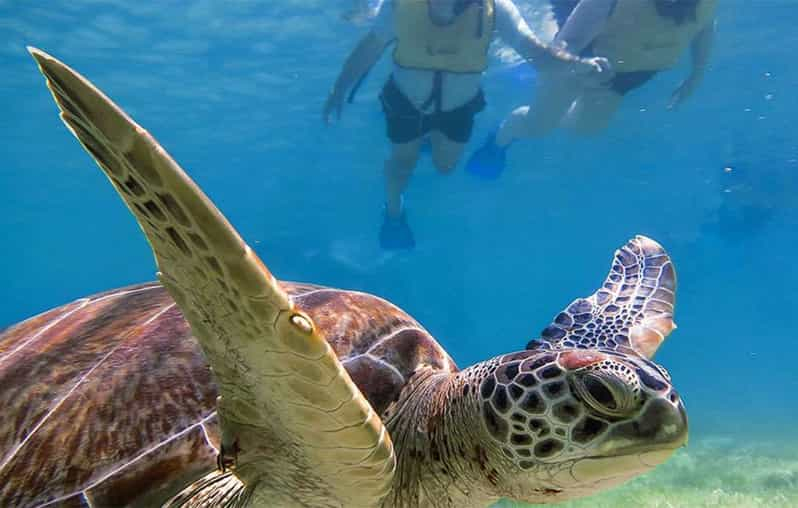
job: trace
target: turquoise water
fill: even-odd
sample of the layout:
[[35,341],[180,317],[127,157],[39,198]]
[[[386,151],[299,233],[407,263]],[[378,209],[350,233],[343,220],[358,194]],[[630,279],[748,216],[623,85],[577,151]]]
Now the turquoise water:
[[[670,371],[691,415],[693,468],[679,478],[679,456],[660,474],[664,485],[700,473],[720,478],[730,456],[747,457],[741,464],[752,472],[773,468],[777,479],[768,484],[789,506],[798,486],[798,464],[767,451],[785,443],[797,449],[793,425],[798,417],[798,357],[795,352],[798,273],[794,260],[798,237],[798,142],[795,137],[798,34],[792,0],[726,1],[719,6],[717,39],[711,67],[700,90],[678,112],[666,111],[667,99],[687,71],[686,62],[629,95],[608,131],[588,141],[562,133],[513,146],[506,174],[496,182],[477,181],[460,171],[444,178],[424,158],[405,197],[418,248],[410,253],[386,253],[376,245],[382,205],[382,163],[388,152],[377,94],[389,68],[381,62],[339,124],[325,128],[320,119],[321,106],[346,54],[367,28],[341,19],[349,1],[219,2],[53,2],[46,4],[0,1],[0,129],[3,145],[0,170],[0,227],[5,237],[0,274],[0,328],[83,295],[154,278],[153,257],[128,211],[60,121],[42,79],[24,48],[27,43],[45,49],[89,77],[153,134],[205,190],[278,277],[368,291],[388,298],[422,321],[462,367],[500,353],[523,348],[571,299],[591,294],[605,276],[614,249],[639,232],[664,244],[674,259],[680,282],[675,331],[656,357]],[[527,80],[515,80],[497,56],[484,81],[489,106],[478,118],[469,153],[511,108],[530,99]],[[543,32],[550,29],[535,2],[519,1],[529,22]],[[712,483],[696,483],[695,492],[715,489]],[[744,488],[732,477],[723,489]],[[649,493],[655,477],[640,479]],[[672,506],[695,504],[675,497]],[[759,483],[746,487],[756,495]]]

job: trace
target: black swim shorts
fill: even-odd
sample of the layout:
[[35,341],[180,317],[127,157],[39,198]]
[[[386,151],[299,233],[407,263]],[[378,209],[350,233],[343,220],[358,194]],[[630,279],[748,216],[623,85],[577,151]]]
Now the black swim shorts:
[[657,71],[635,71],[631,72],[617,72],[608,85],[612,90],[621,95],[623,95],[641,86],[654,77],[657,73]]
[[485,105],[484,95],[481,89],[469,102],[453,110],[428,113],[420,112],[398,88],[392,76],[383,88],[380,98],[386,119],[387,135],[391,142],[395,144],[403,144],[416,140],[430,132],[436,130],[441,132],[450,140],[459,143],[467,143],[472,133],[475,115],[484,109]]

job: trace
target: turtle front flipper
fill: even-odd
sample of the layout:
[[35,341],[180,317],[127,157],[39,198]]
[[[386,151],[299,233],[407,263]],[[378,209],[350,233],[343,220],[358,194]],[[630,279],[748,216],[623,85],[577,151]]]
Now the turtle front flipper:
[[[559,346],[577,348],[629,348],[648,358],[652,358],[660,345],[676,326],[673,320],[676,285],[676,277],[672,262],[662,246],[650,238],[637,236],[616,252],[610,272],[601,288],[588,298],[579,298],[557,315],[553,322],[542,333],[542,341]],[[538,343],[532,340],[527,347],[532,349]]]
[[45,52],[30,48],[61,111],[61,118],[103,170],[138,221],[154,253],[160,279],[184,313],[209,362],[220,391],[219,412],[224,446],[238,451],[232,469],[245,486],[252,501],[273,506],[282,504],[365,506],[377,505],[390,487],[395,464],[392,442],[380,419],[347,374],[336,355],[309,316],[297,310],[288,295],[214,205],[151,136],[86,79]]

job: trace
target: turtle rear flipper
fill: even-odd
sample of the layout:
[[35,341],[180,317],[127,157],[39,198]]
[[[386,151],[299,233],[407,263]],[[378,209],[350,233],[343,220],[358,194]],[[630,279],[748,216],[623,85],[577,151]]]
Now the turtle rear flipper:
[[[556,316],[552,324],[542,331],[541,338],[545,342],[559,346],[577,348],[629,348],[650,359],[664,340],[676,326],[673,320],[676,286],[676,277],[672,262],[663,247],[653,240],[643,236],[638,236],[616,251],[611,270],[601,288],[588,298],[579,298]],[[533,341],[526,347],[533,348],[537,343]]]
[[296,309],[288,295],[215,206],[151,136],[82,76],[44,52],[30,48],[61,111],[61,118],[103,170],[138,221],[154,253],[160,279],[180,307],[202,347],[220,389],[219,413],[223,447],[236,447],[237,453],[232,469],[251,495],[262,503],[309,504],[306,496],[323,496],[347,506],[377,505],[389,488],[395,466],[392,443],[380,419],[347,374],[335,354],[309,316]]

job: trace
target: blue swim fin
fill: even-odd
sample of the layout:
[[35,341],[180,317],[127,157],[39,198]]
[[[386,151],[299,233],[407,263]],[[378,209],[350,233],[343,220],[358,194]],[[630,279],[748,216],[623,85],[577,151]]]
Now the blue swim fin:
[[419,153],[422,154],[430,155],[431,157],[432,152],[432,148],[430,139],[426,136],[421,142],[420,148],[419,149]]
[[391,217],[388,213],[386,208],[384,211],[383,223],[379,233],[379,241],[382,248],[388,250],[409,250],[415,248],[415,240],[407,222],[404,209],[398,218]]
[[483,145],[474,152],[469,159],[466,165],[466,171],[476,177],[488,180],[495,180],[500,176],[506,165],[506,156],[509,145],[500,148],[496,143],[496,136],[498,128],[489,134]]

